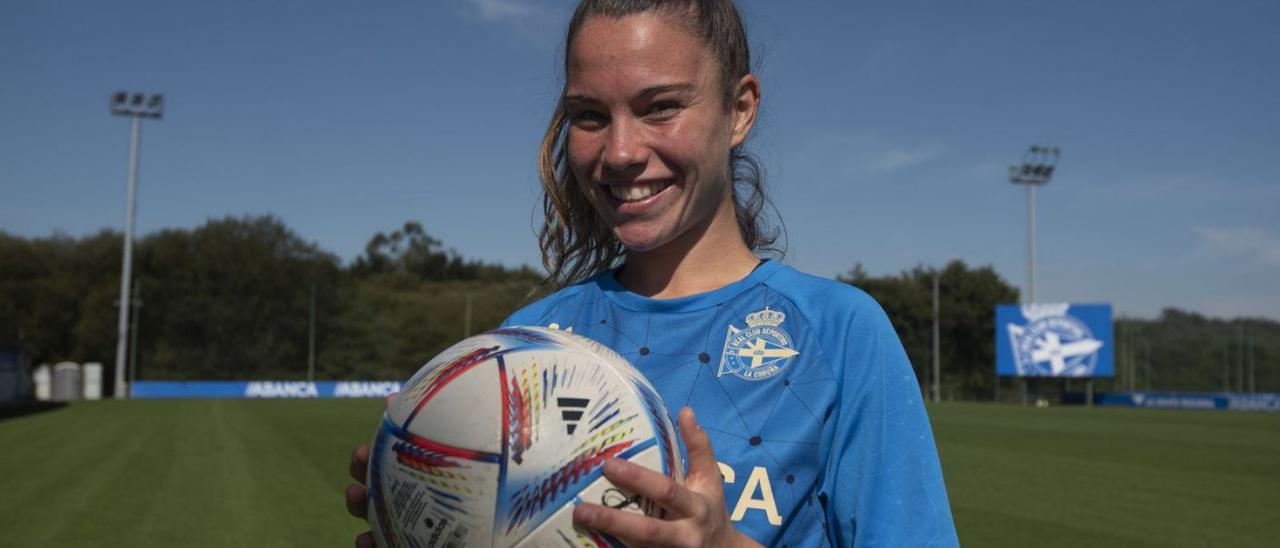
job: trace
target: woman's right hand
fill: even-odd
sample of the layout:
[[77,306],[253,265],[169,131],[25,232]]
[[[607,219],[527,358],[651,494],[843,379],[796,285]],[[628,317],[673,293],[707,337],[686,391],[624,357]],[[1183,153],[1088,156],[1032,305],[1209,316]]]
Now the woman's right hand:
[[[353,451],[349,468],[349,474],[356,483],[351,483],[346,486],[345,497],[348,511],[351,515],[363,519],[367,519],[367,505],[368,497],[366,485],[369,454],[369,448],[365,445],[359,445]],[[354,544],[359,548],[375,548],[375,543],[370,531],[366,531],[357,536]]]
[[[367,510],[368,506],[367,475],[369,456],[369,447],[365,445],[358,445],[353,451],[349,467],[349,475],[356,483],[347,484],[345,495],[348,512],[355,517],[368,520]],[[355,543],[358,548],[375,548],[375,543],[371,531],[366,531],[357,536]],[[395,399],[398,394],[393,392],[385,398],[385,406],[389,407]]]

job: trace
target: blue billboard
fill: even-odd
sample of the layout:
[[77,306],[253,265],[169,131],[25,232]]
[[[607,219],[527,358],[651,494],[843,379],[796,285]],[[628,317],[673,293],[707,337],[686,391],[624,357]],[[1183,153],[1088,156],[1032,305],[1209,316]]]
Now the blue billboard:
[[394,381],[165,381],[135,381],[131,387],[131,397],[140,399],[233,398],[268,399],[293,398],[383,398],[400,390],[401,383]]
[[1274,393],[1187,393],[1165,392],[1126,392],[1102,394],[1095,401],[1100,405],[1105,405],[1165,409],[1222,410],[1280,412],[1280,394]]
[[1114,376],[1112,306],[1106,304],[1035,303],[1019,305],[997,305],[996,310],[996,369],[999,376],[1084,378]]

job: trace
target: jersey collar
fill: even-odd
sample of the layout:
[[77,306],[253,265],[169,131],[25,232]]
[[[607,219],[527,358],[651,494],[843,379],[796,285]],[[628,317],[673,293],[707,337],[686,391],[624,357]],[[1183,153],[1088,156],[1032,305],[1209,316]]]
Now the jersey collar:
[[697,310],[718,305],[753,287],[762,282],[783,266],[778,260],[763,259],[761,263],[742,279],[710,291],[672,299],[654,299],[631,292],[622,287],[615,278],[615,270],[608,270],[597,275],[593,280],[599,291],[619,305],[628,309],[647,312],[681,312]]

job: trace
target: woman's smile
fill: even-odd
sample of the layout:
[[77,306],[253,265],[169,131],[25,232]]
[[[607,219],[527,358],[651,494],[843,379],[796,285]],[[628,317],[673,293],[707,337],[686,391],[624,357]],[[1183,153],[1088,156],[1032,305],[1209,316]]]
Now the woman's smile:
[[620,202],[632,203],[641,201],[660,193],[671,184],[665,181],[656,181],[654,182],[642,182],[627,184],[613,184],[605,185],[609,190],[612,196]]

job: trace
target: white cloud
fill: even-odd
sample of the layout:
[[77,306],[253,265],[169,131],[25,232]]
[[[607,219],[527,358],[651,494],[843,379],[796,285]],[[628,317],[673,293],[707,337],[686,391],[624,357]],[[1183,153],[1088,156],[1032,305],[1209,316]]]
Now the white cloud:
[[1247,227],[1213,227],[1202,226],[1192,229],[1202,243],[1212,250],[1227,255],[1241,257],[1266,267],[1280,268],[1280,236],[1269,232]]
[[992,180],[998,180],[1007,176],[1009,167],[1015,162],[1010,161],[996,160],[987,160],[974,165],[972,171],[972,175],[977,179],[985,181]]
[[527,0],[469,0],[470,3],[478,9],[481,17],[486,20],[493,21],[525,18],[541,14],[545,8]]
[[879,176],[905,171],[930,163],[946,155],[947,147],[929,143],[892,143],[878,136],[866,134],[828,134],[812,138],[796,151],[794,159],[788,160],[800,164],[823,165],[833,166],[841,176],[859,178]]
[[514,37],[549,51],[562,40],[566,23],[572,11],[573,7],[569,0],[455,0],[461,2],[462,10],[462,17],[483,25],[491,25],[509,31]]
[[944,152],[943,146],[925,146],[910,148],[893,148],[875,152],[863,164],[854,170],[864,174],[875,175],[890,173],[907,169],[930,162],[942,156]]

